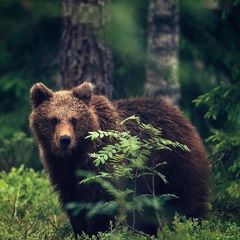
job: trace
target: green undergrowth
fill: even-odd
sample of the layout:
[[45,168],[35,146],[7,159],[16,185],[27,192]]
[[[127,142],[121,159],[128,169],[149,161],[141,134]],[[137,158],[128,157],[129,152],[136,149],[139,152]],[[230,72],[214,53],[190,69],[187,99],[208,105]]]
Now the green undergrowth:
[[[74,239],[70,225],[67,219],[60,209],[56,196],[53,192],[46,174],[44,171],[35,171],[31,169],[27,169],[22,166],[19,169],[13,168],[8,174],[4,172],[0,172],[0,239],[33,239],[37,240],[48,239],[65,239],[67,240]],[[84,235],[78,239],[89,240],[99,239],[102,240],[133,240],[158,239],[162,240],[191,239],[201,240],[212,239],[220,240],[230,239],[235,240],[240,239],[240,226],[237,226],[236,221],[232,220],[225,221],[215,215],[210,218],[210,220],[203,221],[200,226],[196,220],[189,220],[176,216],[171,229],[165,226],[158,234],[156,237],[146,235],[142,233],[134,232],[125,227],[114,228],[112,225],[107,233],[98,233],[100,235],[91,237]]]
[[61,211],[58,203],[56,194],[54,194],[50,185],[47,175],[44,171],[38,172],[31,169],[27,169],[22,166],[19,168],[12,168],[8,174],[3,171],[0,174],[0,239],[63,239],[67,236],[70,236],[71,228],[65,216]]

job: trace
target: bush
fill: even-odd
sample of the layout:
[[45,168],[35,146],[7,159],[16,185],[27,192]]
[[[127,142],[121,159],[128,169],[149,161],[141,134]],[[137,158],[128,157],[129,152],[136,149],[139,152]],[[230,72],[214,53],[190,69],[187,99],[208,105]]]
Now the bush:
[[207,140],[213,154],[209,157],[212,164],[213,178],[213,190],[214,200],[213,205],[214,209],[227,213],[235,214],[239,216],[240,212],[240,157],[240,111],[239,113],[240,103],[239,95],[240,89],[240,85],[238,81],[230,83],[224,83],[201,96],[195,101],[197,105],[204,105],[208,107],[208,110],[205,117],[215,122],[215,125],[212,129],[212,134]]
[[[228,222],[222,223],[219,221],[214,222],[213,220],[209,221],[203,221],[200,225],[198,219],[191,219],[187,220],[185,217],[181,217],[176,215],[173,222],[173,226],[171,228],[166,226],[161,230],[158,231],[157,237],[149,236],[139,232],[135,232],[130,230],[126,227],[121,227],[117,229],[110,228],[110,232],[106,233],[99,233],[97,237],[101,240],[112,240],[110,239],[119,240],[184,240],[224,240],[228,239],[234,240],[239,239],[239,235],[240,227],[233,223]],[[87,240],[95,240],[98,239],[94,236],[91,238],[83,234],[80,239]]]
[[[80,170],[76,173],[80,176],[85,178],[79,184],[87,184],[90,182],[96,182],[111,195],[115,198],[108,202],[101,201],[94,203],[88,202],[70,203],[66,205],[68,209],[73,210],[73,214],[77,214],[81,211],[87,211],[87,216],[91,217],[98,214],[117,215],[116,226],[126,224],[128,213],[133,215],[133,221],[132,228],[134,228],[137,212],[141,213],[150,209],[155,213],[149,216],[156,219],[156,224],[161,227],[165,219],[162,218],[161,214],[164,210],[163,207],[166,201],[177,196],[170,194],[159,195],[155,194],[155,179],[160,178],[164,183],[168,183],[166,177],[158,171],[158,167],[168,163],[164,162],[159,163],[153,160],[151,164],[147,164],[150,154],[154,152],[163,150],[172,151],[173,148],[180,148],[185,151],[190,151],[186,145],[163,138],[161,130],[153,127],[151,124],[145,124],[141,122],[139,117],[131,116],[121,122],[120,125],[127,121],[136,121],[140,133],[133,137],[130,131],[114,131],[116,130],[90,132],[86,138],[90,138],[92,141],[96,140],[100,142],[103,138],[108,138],[112,143],[104,146],[97,152],[90,154],[93,159],[96,168],[101,165],[105,164],[107,170],[100,171],[97,173]],[[151,191],[140,195],[137,191],[137,180],[142,177],[149,177],[152,179],[147,184]]]
[[208,240],[206,239],[213,240],[218,240],[233,239],[231,240],[239,239],[239,235],[240,227],[233,223],[228,222],[222,223],[219,221],[216,222],[212,220],[208,220],[202,221],[200,225],[198,219],[191,219],[187,220],[185,217],[181,217],[177,215],[174,218],[172,230],[168,227],[164,227],[163,230],[158,232],[158,238],[156,239],[163,240],[165,239],[170,240]]
[[19,169],[12,168],[9,174],[2,172],[0,174],[0,200],[1,198],[0,207],[0,239],[47,239],[56,238],[62,239],[67,236],[70,235],[71,229],[65,216],[61,211],[58,203],[56,194],[54,194],[44,171],[40,172],[36,172],[32,169],[25,169],[22,165]]

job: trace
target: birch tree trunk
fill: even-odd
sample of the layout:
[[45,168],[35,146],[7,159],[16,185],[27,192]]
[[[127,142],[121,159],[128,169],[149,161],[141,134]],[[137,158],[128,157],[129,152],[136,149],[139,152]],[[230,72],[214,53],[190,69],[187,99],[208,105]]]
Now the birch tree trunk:
[[94,84],[96,93],[105,95],[109,98],[112,98],[113,86],[113,81],[112,77],[113,73],[113,59],[111,50],[107,47],[106,29],[109,19],[108,4],[110,0],[62,0],[63,30],[60,45],[60,64],[61,84],[63,89],[68,89],[80,84],[85,81],[88,81]]
[[178,80],[178,57],[179,35],[179,13],[178,0],[149,0],[148,23],[148,59],[146,69],[146,83],[144,89],[144,95],[150,97],[159,96],[163,96],[170,100],[173,103],[177,105],[180,99],[180,86]]

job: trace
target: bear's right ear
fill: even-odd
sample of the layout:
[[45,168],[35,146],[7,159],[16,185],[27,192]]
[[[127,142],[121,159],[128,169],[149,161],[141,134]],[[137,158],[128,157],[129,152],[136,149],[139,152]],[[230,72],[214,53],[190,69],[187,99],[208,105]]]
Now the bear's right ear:
[[30,97],[32,105],[33,108],[37,108],[40,104],[49,99],[52,97],[53,97],[53,91],[49,89],[42,83],[37,83],[33,85],[30,91]]
[[72,92],[74,97],[75,97],[82,101],[86,104],[88,105],[89,101],[90,102],[93,92],[93,86],[92,84],[88,82],[85,82],[80,85],[74,88],[73,88]]

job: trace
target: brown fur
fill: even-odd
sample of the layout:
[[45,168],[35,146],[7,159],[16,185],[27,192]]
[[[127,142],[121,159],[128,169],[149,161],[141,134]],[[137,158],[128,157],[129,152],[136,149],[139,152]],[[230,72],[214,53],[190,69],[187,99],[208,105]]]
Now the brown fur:
[[[41,83],[36,83],[31,90],[31,100],[33,108],[30,118],[30,126],[37,140],[44,165],[49,173],[51,181],[59,195],[62,204],[75,201],[87,202],[110,201],[112,198],[96,184],[86,185],[78,184],[81,179],[75,175],[76,169],[98,171],[87,154],[100,148],[90,140],[85,139],[89,131],[119,129],[118,123],[128,117],[134,115],[139,116],[142,122],[151,124],[155,127],[162,129],[163,137],[175,141],[185,144],[190,148],[191,152],[187,152],[179,149],[173,149],[173,151],[160,151],[150,157],[149,165],[153,159],[158,162],[168,161],[166,165],[162,166],[159,171],[166,176],[169,183],[165,185],[160,178],[155,180],[155,194],[173,193],[179,197],[170,201],[166,206],[167,214],[173,216],[175,210],[188,217],[205,217],[209,190],[209,168],[204,149],[195,128],[185,118],[179,110],[166,102],[161,98],[150,99],[141,97],[132,99],[111,102],[103,96],[93,96],[91,83],[84,83],[70,91],[53,92]],[[91,235],[108,229],[109,222],[114,217],[104,216],[99,216],[88,219],[83,211],[79,216],[74,217],[67,211],[76,236],[83,231]],[[155,219],[148,225],[145,217],[139,215],[136,220],[135,228],[154,234],[158,226]],[[148,194],[150,179],[140,178],[137,183],[137,189],[140,194]],[[138,127],[134,121],[126,121],[124,128],[134,134],[138,134]],[[129,216],[129,225],[132,220]]]

